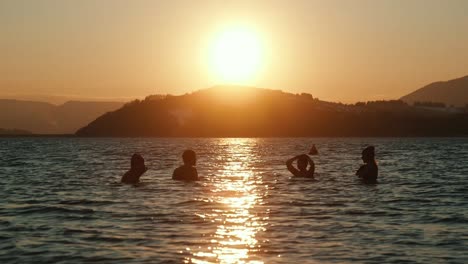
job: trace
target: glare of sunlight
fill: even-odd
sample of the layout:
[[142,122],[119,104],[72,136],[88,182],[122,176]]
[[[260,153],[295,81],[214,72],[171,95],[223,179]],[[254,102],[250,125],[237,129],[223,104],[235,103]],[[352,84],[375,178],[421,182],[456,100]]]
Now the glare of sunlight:
[[225,155],[226,159],[223,167],[213,184],[211,193],[213,194],[212,199],[218,203],[220,207],[204,214],[202,218],[206,220],[210,220],[217,224],[217,228],[215,232],[212,236],[210,250],[201,250],[194,252],[192,256],[189,260],[192,263],[263,263],[262,261],[254,258],[255,253],[259,251],[260,245],[256,237],[259,231],[264,231],[265,227],[264,218],[260,218],[254,210],[262,201],[262,194],[258,186],[264,186],[258,183],[262,180],[254,175],[251,163],[254,154],[252,147],[255,143],[255,139],[222,139],[224,144],[227,146]]
[[262,46],[259,38],[259,34],[247,27],[235,26],[236,27],[227,28],[217,34],[213,41],[209,50],[209,67],[215,78],[218,82],[230,84],[238,84],[245,85],[252,82],[259,70],[262,62]]

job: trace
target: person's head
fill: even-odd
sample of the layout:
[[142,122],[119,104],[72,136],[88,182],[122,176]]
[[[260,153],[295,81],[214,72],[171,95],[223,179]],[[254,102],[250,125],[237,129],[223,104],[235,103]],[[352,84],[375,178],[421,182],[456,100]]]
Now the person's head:
[[309,155],[318,155],[318,151],[315,145],[312,145],[312,146],[309,152]]
[[362,152],[362,159],[365,163],[369,163],[374,161],[375,159],[375,150],[374,146],[367,146]]
[[302,171],[307,169],[308,163],[308,157],[304,154],[300,156],[299,156],[297,160],[297,163],[298,169]]
[[195,166],[196,164],[196,153],[192,150],[185,150],[182,155],[183,161],[185,165],[191,166]]
[[141,169],[145,168],[145,161],[143,157],[139,154],[136,154],[136,153],[132,155],[131,160],[131,168],[134,169]]

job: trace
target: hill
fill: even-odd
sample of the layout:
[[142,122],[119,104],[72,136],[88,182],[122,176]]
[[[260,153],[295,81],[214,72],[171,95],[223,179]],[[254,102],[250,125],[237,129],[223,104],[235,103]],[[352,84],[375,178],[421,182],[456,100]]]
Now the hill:
[[115,110],[122,106],[124,103],[112,102],[83,102],[71,101],[58,106],[48,103],[41,102],[0,99],[0,127],[7,129],[13,129],[26,130],[36,134],[70,134],[75,133],[77,129],[87,124],[106,112]]
[[360,103],[353,105],[326,102],[315,99],[309,94],[293,94],[275,90],[228,86],[207,89],[179,96],[148,96],[145,100],[132,102],[113,112],[106,113],[78,131],[75,135],[82,136],[145,137],[290,137],[313,136],[439,136],[468,135],[468,114],[455,114],[412,107],[401,101],[387,101]]
[[451,105],[460,107],[468,104],[468,76],[460,78],[443,82],[435,82],[421,88],[407,95],[402,97],[401,100],[411,104],[417,102],[430,102],[443,103],[450,107]]

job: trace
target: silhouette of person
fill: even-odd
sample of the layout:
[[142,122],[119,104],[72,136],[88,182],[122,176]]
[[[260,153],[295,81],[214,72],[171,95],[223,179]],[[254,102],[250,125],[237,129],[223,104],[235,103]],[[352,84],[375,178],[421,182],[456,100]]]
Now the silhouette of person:
[[318,155],[318,151],[315,145],[315,144],[313,145],[312,146],[308,154],[311,155]]
[[172,178],[173,180],[188,181],[198,181],[199,179],[197,170],[194,166],[196,165],[196,153],[192,150],[185,150],[183,153],[182,157],[183,161],[184,164],[174,170]]
[[362,179],[363,182],[369,184],[373,184],[377,183],[378,171],[378,167],[375,160],[375,150],[374,146],[367,146],[362,152],[362,159],[365,164],[360,167],[356,173],[357,176]]
[[123,183],[130,184],[134,184],[138,183],[141,176],[142,175],[146,172],[148,168],[145,165],[145,161],[143,157],[139,154],[133,154],[131,158],[131,168],[125,173],[121,179],[122,184]]
[[[314,162],[313,161],[309,156],[305,154],[302,154],[287,160],[286,165],[288,169],[295,177],[299,177],[314,178],[315,166]],[[296,161],[297,159],[297,169],[293,166],[293,162]],[[310,165],[309,169],[307,169],[308,165]]]

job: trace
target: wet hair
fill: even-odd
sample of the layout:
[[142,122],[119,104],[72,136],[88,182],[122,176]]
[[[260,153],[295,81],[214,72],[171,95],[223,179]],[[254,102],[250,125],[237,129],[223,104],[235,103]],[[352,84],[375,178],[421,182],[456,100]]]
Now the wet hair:
[[369,146],[367,147],[362,151],[362,155],[367,158],[373,160],[375,157],[375,147],[373,146]]
[[297,160],[298,166],[298,167],[302,165],[299,164],[301,164],[305,165],[306,168],[308,164],[308,159],[306,155],[304,154],[300,156],[299,156]]
[[143,165],[145,161],[143,157],[139,154],[136,153],[132,155],[131,160],[131,168],[135,168],[139,166],[139,165]]
[[194,163],[194,162],[196,159],[196,153],[192,150],[185,150],[182,155],[183,162],[186,163]]

